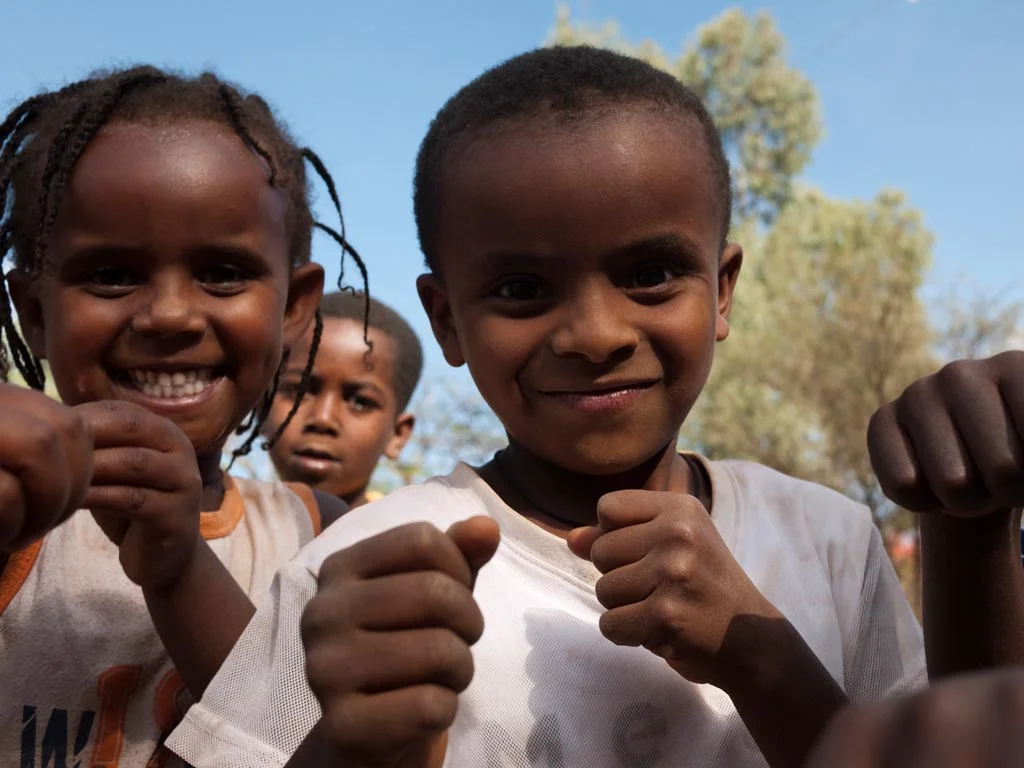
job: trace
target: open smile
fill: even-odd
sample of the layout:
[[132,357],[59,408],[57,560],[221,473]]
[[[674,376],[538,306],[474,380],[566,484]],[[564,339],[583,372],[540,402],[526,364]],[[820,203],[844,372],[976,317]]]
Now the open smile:
[[225,379],[223,371],[213,367],[182,367],[173,369],[136,367],[116,369],[112,377],[129,399],[137,402],[154,411],[182,410],[195,407],[210,399]]

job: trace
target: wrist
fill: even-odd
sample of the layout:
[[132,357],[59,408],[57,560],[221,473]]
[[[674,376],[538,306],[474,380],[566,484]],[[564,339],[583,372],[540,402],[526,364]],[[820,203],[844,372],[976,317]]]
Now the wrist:
[[202,574],[207,568],[210,558],[216,558],[206,541],[199,535],[197,530],[195,543],[187,552],[183,553],[173,569],[169,569],[161,578],[144,587],[144,594],[157,596],[179,590],[185,585],[202,580]]
[[772,613],[738,615],[732,619],[719,653],[722,673],[718,686],[732,697],[763,694],[785,684],[790,674],[790,666],[794,647],[804,646],[804,641],[792,624],[772,606]]
[[1001,557],[1013,557],[1015,565],[1020,566],[1021,511],[1003,508],[980,516],[967,518],[944,514],[928,514],[919,516],[922,541],[922,554],[926,557],[940,556],[968,562],[980,563],[979,557],[988,558],[994,555]]

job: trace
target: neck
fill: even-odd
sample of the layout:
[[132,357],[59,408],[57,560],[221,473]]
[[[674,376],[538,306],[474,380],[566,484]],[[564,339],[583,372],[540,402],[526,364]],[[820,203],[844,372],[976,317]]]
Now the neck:
[[596,508],[598,500],[607,493],[631,489],[683,493],[694,493],[695,484],[688,462],[677,453],[674,444],[667,445],[647,461],[626,472],[608,475],[584,475],[566,470],[540,458],[513,442],[483,468],[481,474],[507,504],[521,514],[548,529],[563,532],[574,527],[592,525],[596,522]]
[[222,450],[218,448],[210,453],[197,456],[198,467],[203,484],[203,489],[201,499],[201,511],[206,512],[215,511],[219,509],[223,501],[224,489],[223,473],[221,469]]

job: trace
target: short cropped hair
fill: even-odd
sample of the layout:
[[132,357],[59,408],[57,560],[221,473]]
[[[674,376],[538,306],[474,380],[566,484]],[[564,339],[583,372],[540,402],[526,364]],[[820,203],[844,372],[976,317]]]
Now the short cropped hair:
[[[399,413],[405,410],[419,381],[423,364],[423,353],[419,338],[405,319],[392,308],[371,297],[369,301],[369,326],[388,336],[394,341],[397,348],[394,385]],[[330,318],[350,319],[360,324],[364,321],[366,311],[365,296],[359,292],[344,291],[325,294],[320,302],[320,312],[325,319]]]

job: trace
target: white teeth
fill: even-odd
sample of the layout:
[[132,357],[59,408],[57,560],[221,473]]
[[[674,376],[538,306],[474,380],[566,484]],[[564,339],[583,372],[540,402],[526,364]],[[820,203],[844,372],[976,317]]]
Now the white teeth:
[[137,388],[149,397],[163,399],[178,399],[199,394],[210,385],[212,374],[211,370],[207,368],[170,372],[138,369],[128,371],[131,380]]

